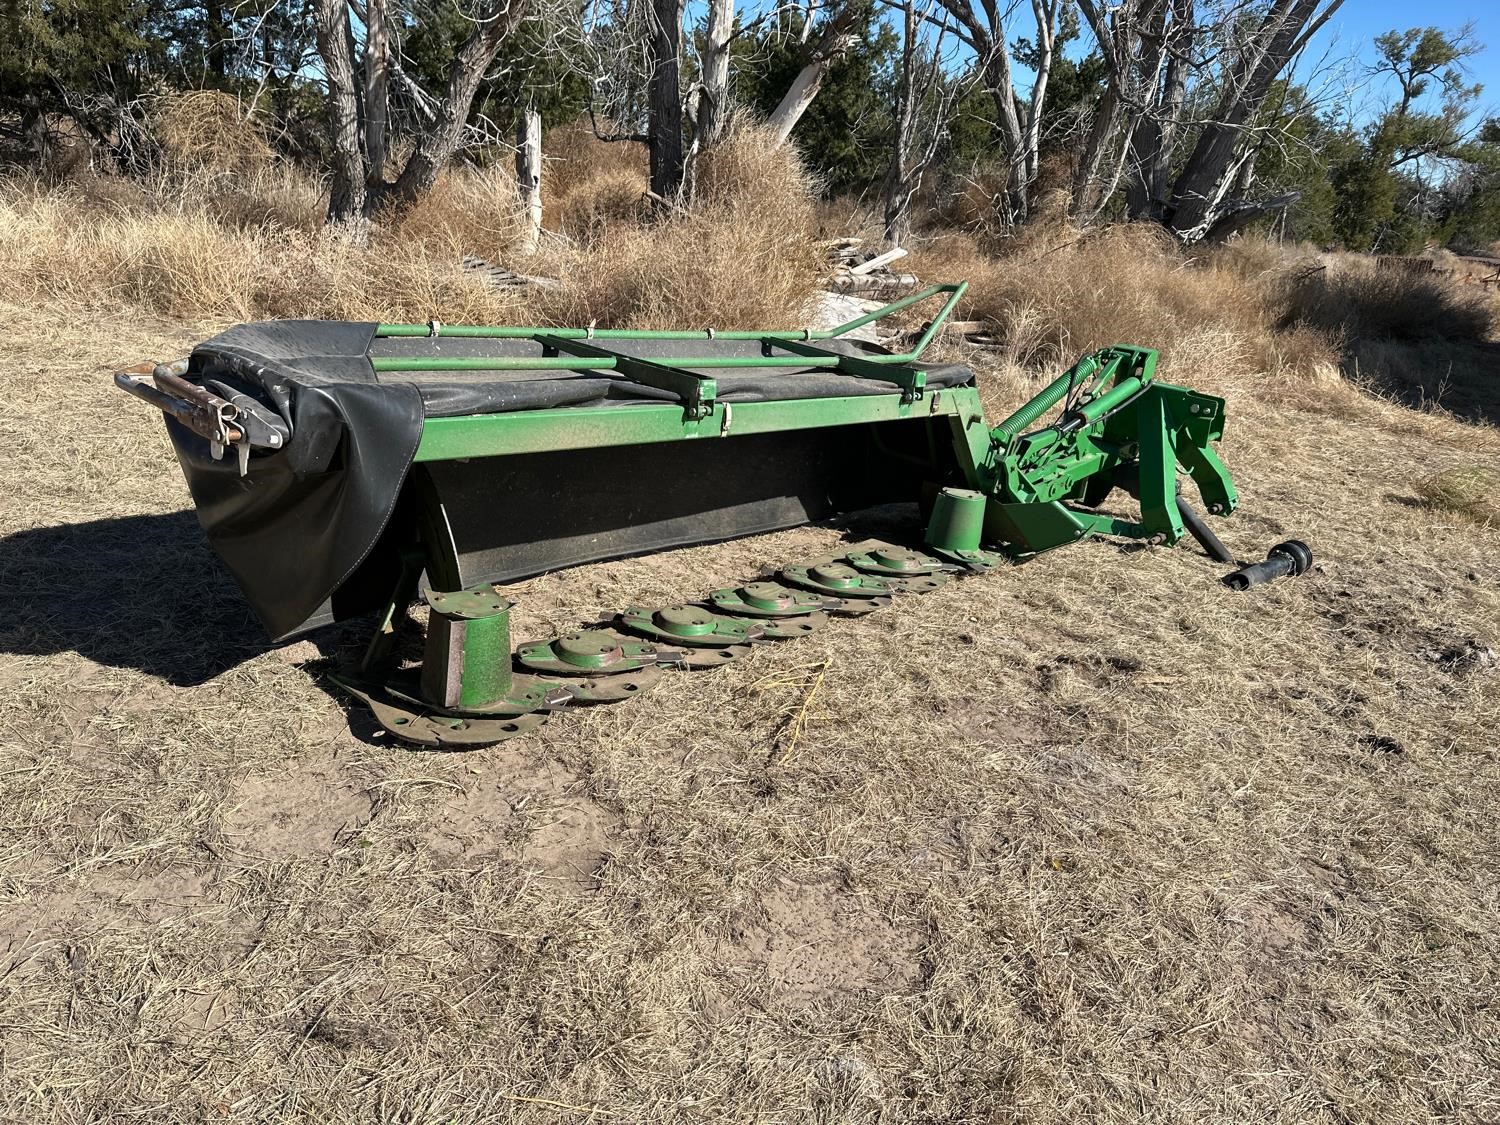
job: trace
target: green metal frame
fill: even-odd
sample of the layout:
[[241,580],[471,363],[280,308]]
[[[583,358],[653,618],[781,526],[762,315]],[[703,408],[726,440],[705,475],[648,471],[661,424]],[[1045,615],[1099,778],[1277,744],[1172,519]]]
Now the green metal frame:
[[[528,341],[537,347],[537,354],[494,356],[375,356],[371,361],[376,372],[435,371],[611,371],[630,380],[678,394],[686,422],[700,422],[715,413],[716,381],[701,372],[719,370],[826,369],[850,376],[894,384],[907,404],[922,396],[926,374],[910,365],[918,360],[967,289],[967,283],[932,286],[830,329],[818,331],[718,331],[708,328],[701,332],[514,327],[378,324],[376,338],[410,337],[475,338]],[[813,342],[838,340],[856,329],[938,296],[948,298],[908,353],[854,357],[814,346]],[[604,345],[612,341],[705,341],[714,339],[760,343],[760,356],[688,355],[648,359],[627,355]]]
[[[988,569],[1007,556],[1016,561],[1097,533],[1176,543],[1186,532],[1177,501],[1179,470],[1196,484],[1212,514],[1227,515],[1238,504],[1234,486],[1212,447],[1223,434],[1224,401],[1156,380],[1157,352],[1121,344],[1085,357],[994,428],[987,423],[977,387],[930,389],[918,360],[965,290],[964,284],[933,287],[825,332],[660,332],[422,325],[380,325],[380,337],[443,336],[531,341],[537,354],[485,357],[375,357],[375,370],[605,370],[677,396],[677,401],[427,419],[415,460],[429,462],[692,440],[715,441],[771,432],[850,426],[873,427],[875,454],[909,458],[925,483],[941,485],[927,534],[928,549],[971,569]],[[506,620],[490,589],[479,587],[456,594],[462,606],[473,600],[484,612],[443,615],[429,590],[434,613],[421,695],[430,705],[446,708],[521,704],[508,678]],[[715,370],[824,368],[889,385],[889,392],[827,398],[731,403],[719,401]],[[897,355],[853,356],[825,347],[854,329],[941,294],[948,299],[910,351]],[[421,504],[426,574],[438,589],[454,589],[459,570],[441,501],[429,494]],[[760,356],[632,357],[607,346],[617,340],[700,340],[710,338],[759,342]],[[395,619],[414,592],[417,558],[410,557],[364,666],[366,680],[378,684],[393,649]],[[939,448],[946,437],[951,457],[934,448],[928,462],[889,450],[878,436],[885,422],[927,419],[929,441]],[[1093,510],[1115,486],[1124,486],[1139,497],[1141,518],[1132,521]],[[884,592],[883,580],[860,576],[873,592]],[[498,663],[507,669],[500,681],[485,670]],[[715,639],[720,645],[744,641],[738,636]]]
[[[1198,486],[1211,514],[1226,515],[1238,505],[1234,485],[1211,446],[1222,436],[1224,400],[1156,381],[1157,351],[1118,344],[1085,357],[995,427],[988,426],[976,387],[929,390],[919,359],[967,288],[962,284],[933,286],[829,330],[704,332],[382,324],[379,337],[426,336],[530,340],[541,354],[485,357],[375,357],[376,370],[604,370],[677,395],[679,403],[645,403],[583,409],[561,408],[427,420],[415,460],[425,462],[689,440],[714,440],[757,433],[942,418],[963,483],[986,495],[985,540],[1017,560],[1099,532],[1175,544],[1186,534],[1176,498],[1179,468]],[[731,404],[717,400],[717,382],[704,371],[818,367],[891,385],[891,393]],[[873,356],[845,355],[817,346],[940,295],[947,298],[909,352]],[[643,359],[609,349],[608,340],[751,340],[760,343],[761,356],[683,356]],[[1139,495],[1142,516],[1137,522],[1087,510],[1120,482]],[[1062,414],[1048,425],[1038,423],[1059,406]]]

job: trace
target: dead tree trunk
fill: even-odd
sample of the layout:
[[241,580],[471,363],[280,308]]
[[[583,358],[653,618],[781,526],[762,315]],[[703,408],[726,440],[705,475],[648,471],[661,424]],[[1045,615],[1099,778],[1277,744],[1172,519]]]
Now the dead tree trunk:
[[369,190],[378,195],[383,190],[387,149],[389,42],[387,0],[366,0],[365,92],[364,97],[365,149]]
[[799,120],[816,97],[827,68],[844,55],[859,40],[855,30],[868,9],[863,0],[847,0],[826,20],[816,40],[804,47],[802,67],[770,116],[768,123],[778,143],[785,143]]
[[1023,111],[1016,94],[1006,23],[1011,8],[994,4],[991,0],[938,0],[944,13],[944,28],[951,21],[960,40],[973,51],[985,87],[995,106],[995,134],[1006,157],[1008,180],[1005,196],[1006,222],[1024,221],[1030,209],[1030,189],[1039,165],[1039,151],[1042,115],[1052,63],[1058,0],[1033,0],[1032,8],[1037,28],[1038,64],[1029,102]]
[[729,82],[730,45],[735,17],[735,0],[709,0],[703,59],[703,74],[696,115],[695,148],[701,151],[720,140],[727,117]]
[[680,76],[681,34],[683,0],[652,0],[652,24],[649,41],[648,126],[650,157],[650,187],[652,192],[663,199],[674,200],[682,188],[685,159],[682,128],[683,112]]
[[1171,0],[1170,10],[1161,8],[1151,29],[1146,67],[1153,75],[1161,73],[1156,96],[1145,101],[1131,133],[1129,174],[1126,185],[1127,212],[1132,219],[1148,218],[1160,222],[1167,208],[1171,160],[1180,131],[1186,96],[1186,56],[1192,47],[1194,0]]
[[521,206],[523,229],[519,251],[525,255],[535,254],[539,246],[543,214],[541,192],[542,153],[541,146],[541,118],[537,110],[529,105],[517,115],[516,140],[516,165],[517,183]]
[[920,34],[923,22],[928,19],[931,9],[919,14],[915,0],[903,0],[903,40],[897,92],[896,127],[892,157],[884,187],[884,231],[887,242],[898,244],[910,235],[913,203],[926,173],[933,166],[949,135],[949,124],[956,106],[976,82],[973,76],[965,81],[944,79],[944,41],[949,32],[942,24],[933,40],[924,46]]
[[1243,44],[1224,84],[1224,93],[1172,187],[1171,201],[1163,222],[1183,241],[1191,242],[1218,237],[1214,229],[1220,219],[1232,220],[1238,227],[1249,221],[1245,209],[1252,206],[1259,214],[1278,201],[1267,201],[1265,207],[1226,199],[1241,164],[1251,122],[1259,114],[1276,79],[1341,4],[1342,0],[1276,0],[1247,42]]
[[1108,70],[1108,82],[1093,115],[1084,147],[1075,170],[1072,187],[1072,211],[1082,222],[1091,222],[1108,203],[1119,180],[1128,152],[1130,120],[1128,114],[1148,98],[1142,88],[1139,57],[1143,32],[1154,26],[1165,0],[1122,0],[1118,5],[1105,8],[1095,0],[1078,0],[1078,6],[1094,35]]
[[327,222],[342,225],[357,224],[362,228],[354,233],[361,236],[367,201],[366,179],[361,152],[358,100],[355,89],[354,67],[348,11],[345,0],[318,0],[315,13],[317,46],[326,73],[330,140],[332,151],[332,180]]
[[388,202],[397,208],[406,206],[432,188],[440,171],[458,148],[473,100],[487,70],[505,39],[520,22],[524,14],[525,0],[499,0],[478,17],[474,29],[460,48],[451,70],[446,94],[438,109],[436,122],[421,138],[398,178],[387,193]]

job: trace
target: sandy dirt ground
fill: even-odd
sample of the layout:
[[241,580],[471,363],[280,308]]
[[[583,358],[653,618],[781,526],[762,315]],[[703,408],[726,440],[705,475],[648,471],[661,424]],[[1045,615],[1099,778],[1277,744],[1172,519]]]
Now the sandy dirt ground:
[[[1391,405],[1271,405],[1252,381],[1223,386],[1210,369],[1167,376],[1231,395],[1226,453],[1245,500],[1222,534],[1245,557],[1293,534],[1312,543],[1320,565],[1306,578],[1235,596],[1198,552],[1089,542],[754,654],[711,674],[675,673],[631,704],[557,715],[535,734],[474,754],[419,754],[393,743],[331,691],[319,670],[360,645],[358,628],[270,648],[202,539],[157,417],[110,386],[112,366],[179,354],[208,327],[0,308],[0,1120],[18,1122],[1078,1122],[1492,1122],[1500,1120],[1500,533],[1424,505],[1414,483],[1439,469],[1500,458],[1497,431]],[[516,586],[518,636],[541,636],[630,603],[674,602],[840,543],[838,528],[813,528],[559,573]],[[977,358],[991,400],[1013,392]]]

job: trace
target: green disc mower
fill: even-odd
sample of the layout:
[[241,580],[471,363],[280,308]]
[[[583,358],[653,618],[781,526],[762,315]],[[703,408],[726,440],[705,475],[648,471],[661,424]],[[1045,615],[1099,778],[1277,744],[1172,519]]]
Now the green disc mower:
[[[1214,448],[1224,431],[1224,400],[1157,380],[1156,351],[1117,344],[1084,357],[998,425],[987,421],[971,369],[922,358],[966,286],[933,286],[830,330],[668,331],[284,321],[237,326],[201,344],[187,360],[121,371],[117,384],[161,409],[208,539],[274,640],[368,613],[378,622],[362,661],[335,677],[341,688],[367,703],[384,729],[411,744],[450,749],[486,745],[533,729],[557,707],[620,701],[649,690],[668,671],[710,668],[931,590],[1099,534],[1172,546],[1190,535],[1219,563],[1236,561],[1181,492],[1189,481],[1209,516],[1227,517],[1238,505],[1234,484]],[[622,606],[616,617],[555,637],[513,643],[502,584],[561,568],[842,518],[887,505],[907,505],[910,535],[852,543],[842,555],[783,561],[731,588],[683,592],[683,604]],[[906,352],[859,340],[857,331],[924,302],[942,303]],[[1236,588],[1308,568],[1307,547],[1294,541],[1229,576]],[[425,605],[428,624],[421,663],[400,659],[399,633],[414,602]],[[1116,488],[1136,498],[1136,519],[1099,510]]]

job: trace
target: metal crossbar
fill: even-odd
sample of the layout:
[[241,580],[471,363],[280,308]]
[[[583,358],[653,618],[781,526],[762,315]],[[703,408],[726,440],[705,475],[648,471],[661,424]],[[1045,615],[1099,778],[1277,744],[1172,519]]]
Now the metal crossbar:
[[[873,368],[904,365],[918,360],[965,292],[968,283],[935,285],[827,330],[725,331],[676,331],[401,324],[381,324],[376,326],[376,338],[419,337],[531,340],[543,348],[542,356],[440,357],[378,356],[370,360],[376,372],[426,371],[611,370],[654,386],[663,386],[703,402],[703,384],[679,383],[670,373],[692,374],[681,369],[721,369],[828,368],[868,378],[887,378],[908,394],[920,392],[920,372],[876,375]],[[900,354],[851,357],[812,348],[795,348],[791,345],[834,339],[940,294],[948,297],[911,350]],[[765,354],[758,356],[678,356],[645,360],[600,348],[594,341],[627,340],[706,340],[759,341]],[[776,346],[799,354],[772,355],[769,346]],[[555,353],[563,351],[580,353],[566,356]]]

